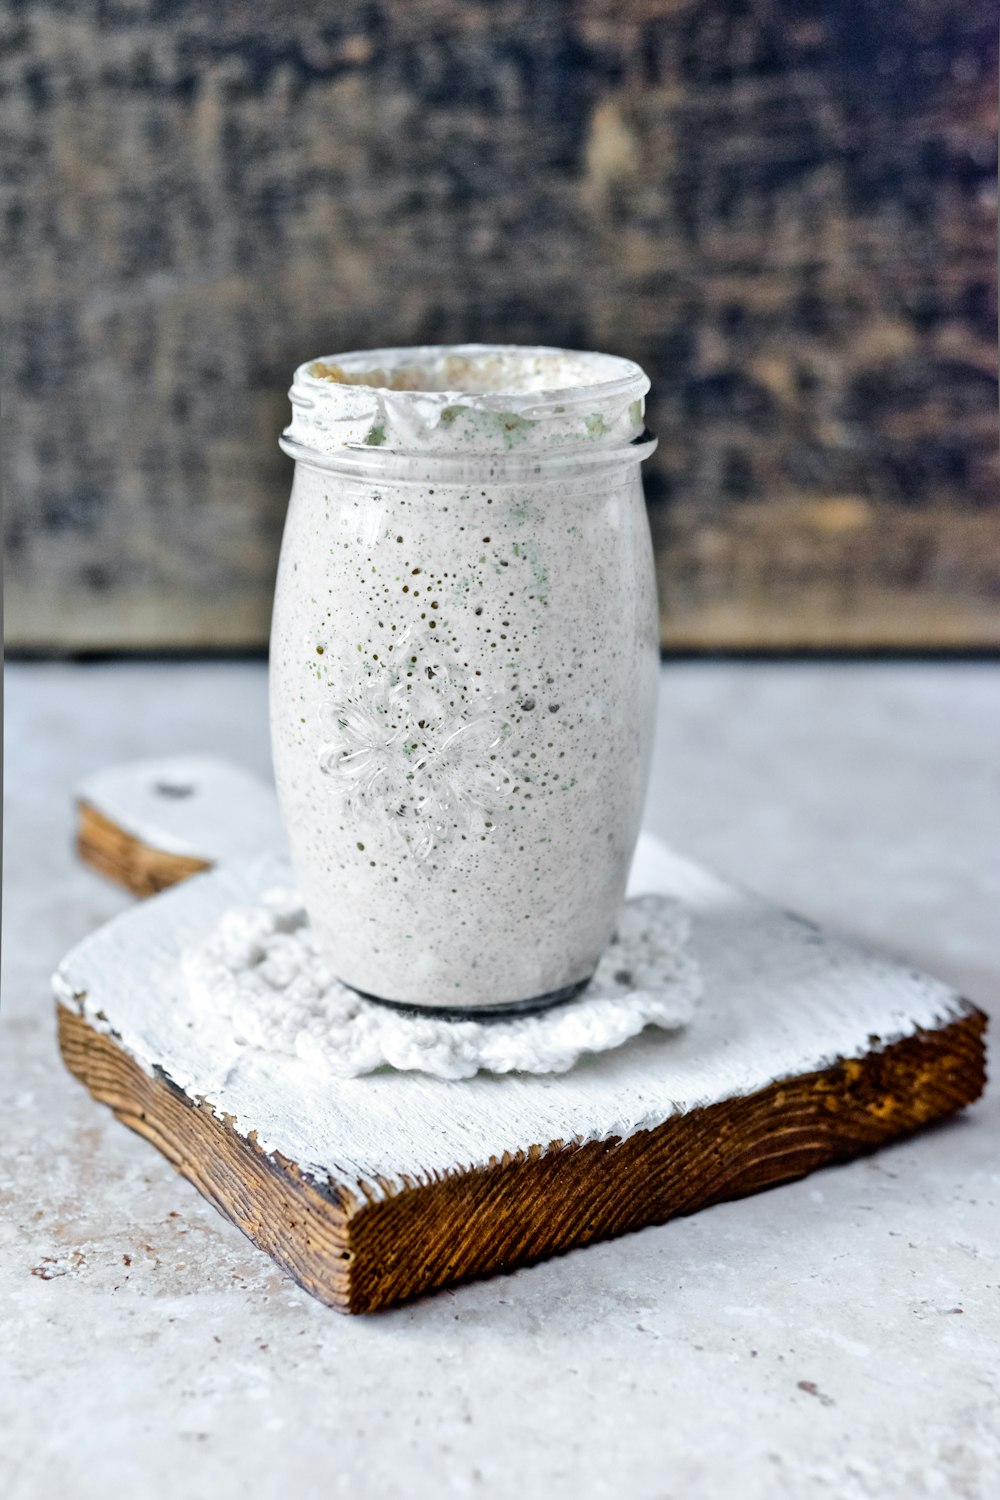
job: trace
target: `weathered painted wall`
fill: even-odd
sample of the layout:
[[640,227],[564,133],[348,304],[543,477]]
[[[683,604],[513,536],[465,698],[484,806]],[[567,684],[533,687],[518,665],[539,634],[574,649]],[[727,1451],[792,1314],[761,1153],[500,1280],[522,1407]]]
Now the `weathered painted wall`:
[[983,0],[551,0],[300,3],[8,3],[3,7],[3,358],[9,642],[34,649],[256,644],[266,637],[271,583],[289,476],[276,446],[291,368],[307,355],[375,343],[492,338],[604,347],[640,359],[655,380],[649,420],[663,441],[648,478],[668,641],[678,645],[980,644],[1000,640],[994,240],[996,201],[996,6]]

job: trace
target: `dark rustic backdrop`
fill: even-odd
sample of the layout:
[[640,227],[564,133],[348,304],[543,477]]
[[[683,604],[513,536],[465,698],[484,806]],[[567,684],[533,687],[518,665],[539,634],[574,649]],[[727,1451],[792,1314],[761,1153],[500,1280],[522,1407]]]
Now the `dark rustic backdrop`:
[[493,339],[603,347],[639,359],[655,381],[649,421],[662,439],[647,485],[660,560],[665,640],[677,646],[981,645],[1000,642],[994,243],[997,4],[972,0],[401,0],[46,3],[3,4],[3,379],[9,643],[28,650],[261,644],[290,472],[275,446],[292,367],[309,355],[376,343]]

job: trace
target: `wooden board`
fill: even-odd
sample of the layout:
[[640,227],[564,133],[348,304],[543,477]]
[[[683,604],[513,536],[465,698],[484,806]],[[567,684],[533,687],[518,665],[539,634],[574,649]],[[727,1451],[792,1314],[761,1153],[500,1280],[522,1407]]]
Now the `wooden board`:
[[270,1057],[239,1046],[219,1018],[193,1012],[176,972],[179,950],[208,931],[222,912],[288,877],[280,854],[248,862],[229,859],[119,917],[72,950],[56,977],[60,1046],[69,1069],[316,1297],[347,1312],[368,1311],[476,1275],[500,1271],[784,1182],[926,1126],[976,1099],[984,1084],[984,1016],[942,984],[828,938],[814,927],[732,888],[644,837],[629,889],[661,891],[684,899],[692,913],[692,944],[705,976],[706,995],[693,1024],[680,1036],[651,1032],[558,1078],[485,1077],[452,1084],[404,1073],[336,1081],[291,1057]]
[[221,21],[199,5],[31,6],[6,31],[1,149],[6,190],[0,281],[4,381],[7,646],[39,651],[263,646],[290,471],[277,446],[293,367],[316,354],[380,344],[491,339],[603,348],[639,359],[654,380],[648,422],[662,441],[649,469],[667,647],[995,646],[1000,641],[996,362],[996,1],[805,4],[800,0],[594,0],[566,5],[346,0],[336,7],[229,0]]
[[148,897],[218,863],[284,847],[284,837],[274,793],[258,779],[229,762],[205,755],[186,755],[135,760],[94,773],[83,782],[77,793],[77,850],[83,860],[139,897]]
[[886,1048],[689,1113],[625,1140],[538,1144],[435,1180],[412,1182],[376,1198],[332,1178],[315,1179],[278,1152],[266,1152],[252,1137],[163,1078],[152,1077],[106,1035],[60,1004],[59,1041],[66,1066],[117,1118],[155,1145],[181,1174],[310,1293],[339,1311],[366,1312],[478,1275],[499,1272],[786,1182],[833,1162],[864,1152],[949,1114],[975,1099],[983,1087],[983,1017],[976,1012]]

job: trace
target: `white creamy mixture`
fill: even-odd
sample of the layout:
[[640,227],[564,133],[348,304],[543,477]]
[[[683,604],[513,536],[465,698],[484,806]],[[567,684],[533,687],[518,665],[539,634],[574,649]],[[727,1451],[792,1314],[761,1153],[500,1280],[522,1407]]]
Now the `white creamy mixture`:
[[[299,885],[316,932],[341,980],[380,998],[427,1006],[475,1007],[528,1001],[589,979],[610,938],[637,835],[648,766],[657,678],[657,617],[652,555],[639,472],[645,378],[635,365],[605,356],[475,348],[376,352],[320,360],[297,371],[287,448],[299,458],[281,557],[271,644],[272,739],[278,789]],[[394,371],[403,391],[349,383]],[[447,375],[459,389],[436,389]]]
[[327,455],[352,447],[370,447],[412,454],[493,455],[534,449],[542,455],[593,443],[622,446],[644,433],[644,396],[650,383],[638,366],[613,356],[545,348],[469,345],[362,351],[307,362],[296,371],[290,395],[294,415],[284,438],[291,449]]

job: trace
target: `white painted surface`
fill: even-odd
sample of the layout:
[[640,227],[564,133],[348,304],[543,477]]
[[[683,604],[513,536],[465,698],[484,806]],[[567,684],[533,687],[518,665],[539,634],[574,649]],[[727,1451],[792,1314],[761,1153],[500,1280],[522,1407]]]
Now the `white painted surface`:
[[[14,668],[9,689],[0,1181],[0,1318],[7,1337],[0,1375],[0,1491],[7,1500],[146,1500],[242,1500],[251,1495],[631,1497],[641,1500],[882,1500],[892,1496],[993,1500],[1000,1471],[998,1088],[953,1125],[796,1184],[364,1321],[339,1318],[304,1295],[63,1072],[55,1056],[48,977],[63,951],[131,900],[73,861],[70,800],[82,774],[139,755],[212,751],[263,773],[267,765],[263,668],[238,665]],[[648,825],[705,863],[844,933],[893,951],[998,1010],[1000,672],[995,667],[682,665],[666,670]]]
[[963,1003],[946,985],[823,936],[818,930],[726,885],[652,840],[645,840],[637,860],[632,890],[657,892],[681,901],[691,916],[690,950],[702,974],[704,997],[692,1024],[671,1036],[649,1031],[561,1076],[481,1076],[450,1082],[411,1073],[340,1079],[298,1056],[247,1045],[223,1007],[209,1008],[184,983],[182,955],[206,940],[229,909],[256,903],[268,889],[287,883],[289,871],[283,860],[226,865],[134,908],[80,943],[61,965],[54,984],[61,1003],[78,1006],[92,1027],[110,1033],[151,1075],[159,1067],[192,1097],[204,1100],[246,1137],[294,1162],[309,1176],[379,1195],[376,1178],[397,1188],[558,1141],[627,1138],[681,1113],[867,1052],[872,1034],[888,1042],[958,1016]]
[[160,851],[217,862],[222,859],[252,858],[263,849],[283,847],[285,841],[272,788],[240,765],[209,756],[183,755],[140,759],[103,768],[82,779],[77,796],[141,841]]

